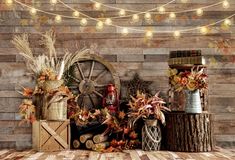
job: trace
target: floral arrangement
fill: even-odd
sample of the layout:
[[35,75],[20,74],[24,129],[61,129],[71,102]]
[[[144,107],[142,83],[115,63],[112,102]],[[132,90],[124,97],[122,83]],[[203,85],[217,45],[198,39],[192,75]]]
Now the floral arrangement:
[[191,71],[186,71],[180,72],[176,69],[171,69],[169,70],[169,74],[170,84],[175,87],[173,88],[177,91],[182,91],[183,89],[187,89],[191,91],[193,91],[197,89],[205,89],[208,87],[208,83],[207,80],[208,76],[203,72],[204,69],[199,70],[199,68],[192,68]]
[[165,124],[165,117],[163,111],[169,111],[171,110],[164,106],[165,103],[163,99],[159,97],[159,92],[154,95],[155,96],[149,97],[145,94],[138,91],[136,97],[132,97],[131,95],[131,99],[129,102],[130,107],[129,118],[129,122],[130,126],[134,126],[135,122],[139,119],[141,118],[144,119],[156,119],[160,120],[162,124]]
[[[46,50],[43,54],[36,54],[32,52],[27,34],[20,35],[14,36],[12,42],[19,51],[19,54],[24,57],[26,63],[27,69],[31,70],[36,80],[36,86],[32,89],[23,87],[23,92],[19,92],[28,99],[27,104],[25,100],[23,102],[20,106],[19,112],[23,117],[24,120],[32,122],[32,117],[35,112],[30,111],[35,111],[35,107],[40,107],[36,105],[38,104],[33,104],[33,97],[37,95],[42,95],[46,96],[48,103],[52,103],[52,101],[60,101],[69,99],[74,97],[69,90],[64,84],[63,77],[64,72],[75,62],[77,61],[82,54],[85,54],[90,51],[88,49],[84,49],[76,53],[72,54],[67,51],[62,58],[58,57],[56,50],[54,46],[55,42],[55,34],[53,31],[49,31],[42,35],[42,37],[40,41],[40,45],[44,46]],[[31,107],[22,107],[30,104],[28,104],[29,100]]]
[[36,117],[35,116],[35,106],[33,104],[32,100],[28,99],[24,99],[22,103],[19,107],[19,111],[21,115],[23,118],[22,124],[25,121],[29,122],[28,121],[32,123],[34,120],[35,122]]

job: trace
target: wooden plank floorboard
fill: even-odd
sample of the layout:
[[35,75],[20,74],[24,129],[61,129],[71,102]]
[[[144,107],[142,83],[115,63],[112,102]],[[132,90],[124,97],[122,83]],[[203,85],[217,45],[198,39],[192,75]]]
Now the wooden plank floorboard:
[[229,150],[221,149],[219,151],[213,152],[207,152],[193,153],[182,152],[162,151],[158,151],[148,152],[140,150],[126,150],[122,152],[106,153],[102,153],[84,150],[71,150],[56,152],[38,152],[31,150],[19,151],[4,149],[5,150],[0,150],[0,159],[3,160],[234,160],[235,158],[235,150],[233,149]]

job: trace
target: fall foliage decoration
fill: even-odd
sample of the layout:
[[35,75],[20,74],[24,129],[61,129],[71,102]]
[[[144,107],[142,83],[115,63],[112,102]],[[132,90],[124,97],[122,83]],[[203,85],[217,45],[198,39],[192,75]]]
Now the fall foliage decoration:
[[129,116],[129,122],[130,128],[132,128],[137,120],[141,118],[144,119],[155,119],[160,120],[162,124],[165,124],[165,117],[163,111],[169,111],[171,110],[164,106],[165,103],[163,99],[159,97],[159,92],[154,95],[155,96],[149,97],[145,94],[138,91],[136,97],[131,96],[131,100],[129,102],[130,107]]
[[204,68],[200,69],[200,71],[198,67],[196,68],[194,67],[190,70],[192,71],[186,71],[180,72],[176,69],[169,69],[169,75],[170,83],[174,88],[177,91],[182,91],[183,89],[187,89],[191,91],[193,91],[197,89],[206,89],[208,86],[207,78],[208,78],[207,74],[204,73]]

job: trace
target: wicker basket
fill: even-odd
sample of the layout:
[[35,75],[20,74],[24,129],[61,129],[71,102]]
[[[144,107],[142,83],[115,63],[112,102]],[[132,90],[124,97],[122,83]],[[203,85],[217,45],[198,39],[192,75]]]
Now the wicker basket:
[[47,80],[49,81],[45,81],[43,84],[43,90],[47,91],[48,92],[57,88],[61,86],[63,86],[61,85],[65,82],[62,80]]
[[152,120],[145,120],[145,124],[142,129],[142,150],[149,151],[153,151],[160,150],[161,140],[162,138],[161,133],[161,129],[159,123],[158,125],[158,120],[154,120],[156,119]]

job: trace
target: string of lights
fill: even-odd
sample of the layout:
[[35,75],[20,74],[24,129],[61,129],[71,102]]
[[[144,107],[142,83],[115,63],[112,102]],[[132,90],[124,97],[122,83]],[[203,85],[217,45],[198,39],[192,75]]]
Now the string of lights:
[[[105,7],[117,10],[121,11],[119,10],[125,10],[125,11],[134,13],[141,14],[142,12],[142,11],[134,10],[130,9],[126,9],[122,8],[109,5],[102,3],[99,2],[94,0],[89,0],[94,3],[94,8],[96,9],[100,9],[102,6]],[[176,1],[177,0],[172,0],[166,3],[167,4],[160,5],[160,7],[164,7]],[[148,12],[156,10],[158,7],[157,7],[150,9],[146,11],[143,11],[143,14],[144,12]]]
[[[164,7],[176,1],[174,0],[167,3],[151,9],[146,11],[140,11],[125,9],[108,5],[107,4],[103,4],[94,0],[89,0],[92,2],[94,2],[94,8],[97,10],[99,10],[102,6],[114,9],[119,10],[119,16],[107,17],[106,18],[114,19],[126,17],[132,17],[137,15],[146,14],[146,15],[153,14],[169,14],[169,17],[175,17],[170,15],[175,14],[177,14],[190,12],[194,12],[195,11],[200,17],[203,13],[203,9],[204,11],[205,9],[220,5],[222,4],[222,7],[226,9],[230,7],[228,0],[225,0],[209,5],[198,8],[191,9],[178,11],[172,12],[167,12],[165,8]],[[125,15],[124,13],[126,12],[133,12],[136,14],[131,14]],[[189,1],[187,0],[181,0],[182,3],[186,3]],[[157,10],[157,12],[153,12],[156,10]],[[146,16],[144,17],[149,17],[147,16]]]
[[[110,8],[121,9],[119,12],[119,16],[100,18],[98,19],[106,22],[104,23],[107,25],[108,25],[112,24],[112,20],[115,19],[127,17],[131,17],[132,15],[132,19],[131,22],[133,23],[137,23],[140,19],[139,15],[142,14],[144,14],[144,18],[147,23],[152,23],[152,15],[150,14],[169,14],[169,18],[170,20],[174,20],[176,18],[176,14],[177,14],[196,11],[197,16],[202,16],[205,9],[212,7],[217,6],[222,4],[223,8],[225,9],[229,8],[230,5],[228,1],[226,0],[221,1],[216,3],[198,8],[191,9],[173,12],[166,12],[164,6],[174,2],[174,0],[162,5],[158,7],[160,8],[155,8],[145,11],[139,12],[135,14],[133,14],[125,15],[126,11],[126,10],[116,7],[111,6]],[[58,1],[66,7],[70,9],[79,15],[79,11],[78,11],[66,4],[60,0],[58,0]],[[96,1],[92,0],[90,1],[95,2],[94,7],[96,9],[100,9],[100,8],[102,4]],[[189,1],[187,0],[181,0],[182,3],[186,3]],[[158,12],[150,12],[154,10],[155,10],[158,9]],[[52,0],[52,1],[56,1],[57,4],[57,0]],[[108,5],[103,5],[106,6],[110,6]],[[82,21],[86,22],[85,20]],[[84,16],[86,16],[85,14]]]
[[[208,32],[208,27],[213,26],[215,25],[223,22],[226,26],[231,26],[232,24],[231,20],[230,19],[235,16],[235,13],[225,18],[210,24],[200,26],[186,29],[178,30],[167,30],[161,31],[153,30],[155,31],[147,30],[147,31],[142,29],[130,27],[126,27],[117,25],[110,23],[109,24],[105,22],[106,25],[108,25],[116,27],[122,30],[122,34],[126,36],[129,32],[129,30],[136,31],[143,33],[145,33],[146,38],[152,39],[154,33],[172,33],[175,38],[179,38],[181,35],[181,33],[187,32],[195,30],[199,30],[201,34],[207,34]],[[82,18],[79,17],[80,12],[74,9],[68,5],[64,3],[64,5],[65,5],[74,11],[72,16],[63,15],[50,12],[39,9],[21,2],[17,0],[13,0],[18,4],[20,4],[20,5],[29,9],[29,13],[32,15],[36,15],[38,11],[49,15],[54,16],[55,20],[56,23],[60,23],[62,21],[62,17],[65,18],[80,19],[80,23],[82,26],[86,26],[88,22],[87,23],[87,17],[88,18],[97,22],[96,27],[97,30],[102,30],[104,26],[104,23],[100,19],[94,18],[90,16],[83,13],[80,14],[84,15],[86,18]],[[8,2],[11,0],[7,0]],[[11,3],[7,3],[8,5]],[[54,0],[50,0],[52,1]]]

